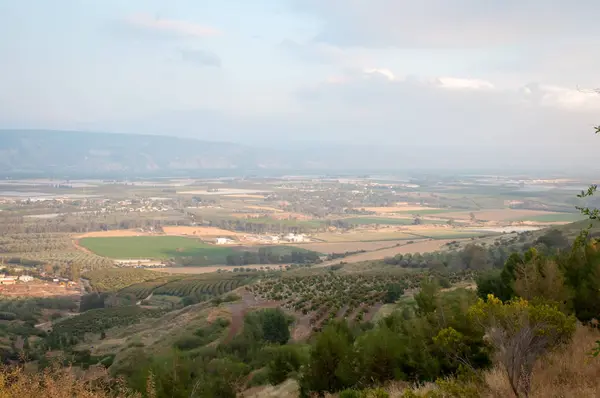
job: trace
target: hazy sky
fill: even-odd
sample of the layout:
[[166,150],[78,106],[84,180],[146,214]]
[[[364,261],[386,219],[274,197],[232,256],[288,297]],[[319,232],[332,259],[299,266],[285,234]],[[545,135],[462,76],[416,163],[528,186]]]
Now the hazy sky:
[[181,135],[198,138],[263,144],[267,142],[320,141],[379,145],[434,145],[441,148],[499,154],[520,143],[528,149],[519,151],[531,157],[538,152],[563,155],[565,159],[591,157],[600,147],[600,138],[593,139],[592,125],[600,122],[600,97],[587,90],[600,87],[600,0],[587,0],[197,0],[0,0],[0,127],[68,129]]

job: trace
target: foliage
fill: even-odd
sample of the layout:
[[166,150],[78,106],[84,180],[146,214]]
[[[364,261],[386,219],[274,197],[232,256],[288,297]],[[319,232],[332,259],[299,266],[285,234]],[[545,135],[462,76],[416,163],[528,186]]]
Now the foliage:
[[294,247],[280,246],[274,248],[268,247],[260,247],[257,252],[247,251],[231,254],[226,257],[226,265],[232,265],[267,264],[280,264],[284,263],[305,264],[311,264],[319,262],[320,258],[319,253]]
[[89,280],[92,287],[99,292],[119,290],[134,284],[162,277],[162,274],[152,271],[136,268],[109,268],[91,271],[84,274],[84,277]]
[[107,398],[117,396],[125,398],[141,398],[140,394],[134,393],[120,382],[114,383],[109,382],[107,373],[100,371],[100,376],[94,380],[86,380],[78,376],[74,369],[70,367],[63,367],[56,363],[37,373],[26,372],[22,366],[0,366],[0,396],[8,398],[18,397],[23,398],[68,398],[72,397],[85,398]]
[[417,317],[404,317],[397,313],[385,318],[372,330],[353,332],[346,324],[332,323],[317,336],[312,348],[308,364],[302,372],[301,385],[304,391],[330,392],[344,388],[363,388],[376,384],[382,384],[390,380],[425,381],[452,374],[464,367],[481,368],[490,365],[490,350],[483,338],[483,329],[469,320],[467,310],[475,300],[474,295],[464,290],[457,290],[443,294],[434,289],[430,293],[431,299],[426,300],[430,305],[431,311],[421,311]]
[[517,396],[528,395],[530,388],[531,376],[535,362],[543,354],[570,339],[575,330],[575,317],[566,315],[555,307],[544,304],[533,305],[520,298],[504,303],[499,299],[490,294],[486,301],[479,299],[478,303],[469,310],[470,314],[474,320],[485,328],[487,335],[497,351],[501,362],[507,371],[513,391]]
[[300,371],[301,366],[305,364],[308,360],[307,356],[301,347],[294,345],[284,345],[279,347],[272,347],[268,348],[270,360],[267,365],[267,375],[269,383],[276,385],[281,383],[291,376]]
[[310,358],[309,362],[303,371],[300,382],[301,390],[302,395],[306,395],[311,391],[320,392],[332,392],[341,390],[353,386],[355,382],[355,372],[351,365],[353,358],[353,350],[354,336],[346,324],[334,322],[330,324],[317,336],[314,344],[310,352]]
[[565,285],[569,288],[572,293],[572,307],[578,319],[582,321],[588,321],[595,318],[600,320],[600,307],[598,304],[600,300],[600,244],[593,242],[576,242],[571,251],[560,254],[556,260],[563,272]]
[[359,274],[344,275],[332,272],[328,272],[315,275],[272,278],[257,284],[251,285],[246,288],[261,299],[284,301],[283,307],[289,310],[311,316],[309,322],[315,331],[321,330],[330,320],[343,318],[362,322],[369,309],[373,306],[386,300],[386,295],[388,301],[398,297],[405,288],[416,288],[422,275],[417,273],[389,274],[377,274],[373,275]]
[[392,303],[396,302],[399,298],[403,296],[407,284],[401,283],[390,283],[387,287],[383,301],[385,303]]
[[165,313],[161,310],[144,309],[138,306],[127,306],[125,307],[116,307],[90,310],[80,315],[62,320],[53,325],[53,329],[48,337],[46,342],[49,347],[54,348],[66,347],[75,343],[80,339],[84,337],[86,333],[100,333],[111,328],[119,326],[125,326],[137,323],[146,318],[157,318]]

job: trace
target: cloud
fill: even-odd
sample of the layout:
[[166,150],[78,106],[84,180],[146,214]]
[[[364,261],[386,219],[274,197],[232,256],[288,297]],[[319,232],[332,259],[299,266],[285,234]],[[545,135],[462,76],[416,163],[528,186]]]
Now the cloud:
[[371,75],[382,76],[388,79],[389,80],[395,80],[396,76],[389,69],[381,68],[369,68],[364,71],[367,75]]
[[132,27],[164,34],[182,37],[197,37],[195,38],[214,36],[220,34],[219,30],[209,27],[186,21],[160,18],[158,17],[153,17],[147,14],[139,13],[141,14],[135,14],[127,18],[125,22]]
[[440,77],[435,80],[435,84],[441,88],[452,89],[471,89],[475,90],[484,89],[494,89],[495,86],[490,82],[485,80],[479,79],[473,79],[450,77]]
[[548,2],[544,0],[501,1],[462,0],[453,2],[444,0],[292,0],[294,9],[315,16],[321,23],[322,28],[316,37],[318,41],[341,46],[386,47],[435,47],[458,48],[484,46],[499,46],[521,44],[525,41],[532,42],[544,42],[558,38],[576,41],[580,37],[598,34],[600,28],[595,20],[600,13],[600,3],[594,0],[581,0],[576,5],[566,2]]
[[[550,85],[532,84],[516,89],[499,89],[491,82],[483,79],[456,77],[441,77],[435,78],[411,76],[400,78],[392,71],[384,74],[376,72],[380,67],[339,77],[335,81],[327,80],[320,84],[300,89],[297,93],[297,103],[304,123],[312,122],[305,130],[316,129],[321,124],[348,141],[378,143],[383,145],[427,148],[433,146],[446,149],[445,162],[454,157],[453,153],[478,153],[480,158],[489,162],[506,162],[517,152],[530,158],[518,160],[523,164],[567,164],[575,158],[578,162],[589,161],[594,156],[591,148],[598,147],[590,128],[596,121],[600,105],[600,95]],[[433,163],[442,161],[426,150],[421,155]],[[444,156],[441,149],[436,156]],[[457,164],[465,159],[455,159]]]
[[523,88],[523,92],[527,99],[532,98],[539,104],[546,107],[560,108],[569,111],[583,112],[600,111],[600,94],[593,91],[588,91],[573,89],[552,85],[531,84]]
[[182,49],[181,52],[182,58],[184,61],[192,63],[200,66],[213,67],[220,68],[222,64],[220,57],[216,54],[210,51],[202,50],[198,50]]

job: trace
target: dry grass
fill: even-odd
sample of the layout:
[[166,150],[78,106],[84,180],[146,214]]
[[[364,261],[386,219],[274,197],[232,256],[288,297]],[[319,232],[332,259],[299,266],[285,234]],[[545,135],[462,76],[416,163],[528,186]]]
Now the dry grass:
[[41,372],[30,373],[25,371],[22,367],[14,367],[2,366],[0,370],[0,398],[105,398],[117,396],[127,398],[142,397],[138,394],[134,394],[125,388],[123,382],[118,382],[114,385],[108,385],[108,371],[98,368],[84,373],[74,368],[61,368],[57,366],[53,366]]
[[[572,342],[563,348],[547,355],[537,362],[533,372],[531,390],[529,398],[568,398],[572,397],[593,398],[600,397],[600,358],[591,358],[590,352],[596,340],[600,339],[600,331],[582,326],[578,326]],[[505,370],[498,366],[484,373],[484,385],[477,387],[482,398],[510,398],[514,396]],[[428,383],[422,386],[413,387],[412,391],[420,397],[428,397],[427,393],[437,389],[436,384]],[[403,392],[396,389],[389,391],[392,398],[400,398]]]
[[[538,361],[534,369],[530,398],[571,397],[600,397],[600,358],[592,358],[589,354],[596,340],[600,339],[600,331],[581,326],[577,330],[571,343],[563,349],[550,354]],[[512,397],[512,391],[506,373],[501,369],[497,368],[486,373],[485,378],[489,391],[485,396],[491,398],[497,398]]]
[[77,236],[77,238],[100,237],[120,237],[141,236],[147,236],[152,234],[143,232],[133,229],[125,229],[123,230],[96,231],[95,231],[82,234]]

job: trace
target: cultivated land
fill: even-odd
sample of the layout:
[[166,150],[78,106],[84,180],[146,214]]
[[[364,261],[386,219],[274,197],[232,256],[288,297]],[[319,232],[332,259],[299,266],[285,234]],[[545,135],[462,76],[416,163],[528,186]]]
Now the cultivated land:
[[[547,217],[554,216],[564,216],[564,214],[560,213],[536,210],[504,209],[492,209],[490,210],[485,210],[469,212],[450,212],[442,214],[444,218],[450,218],[467,220],[470,219],[472,212],[477,220],[486,221],[503,221],[526,220],[530,220],[534,217],[538,217],[543,216]],[[575,213],[571,215],[577,220],[578,215]]]
[[444,239],[437,240],[431,240],[423,241],[386,248],[365,253],[360,253],[339,259],[326,262],[317,266],[326,266],[340,263],[342,261],[347,263],[351,263],[382,259],[388,257],[393,257],[398,254],[415,253],[421,253],[437,251],[443,249],[447,243],[455,241],[456,240]]
[[115,259],[133,259],[137,258],[148,259],[166,259],[174,257],[183,257],[187,256],[200,257],[204,257],[207,261],[224,262],[224,258],[233,252],[232,248],[206,244],[196,239],[183,237],[171,236],[145,236],[131,237],[124,237],[83,238],[79,240],[80,245],[93,252],[99,255]]

